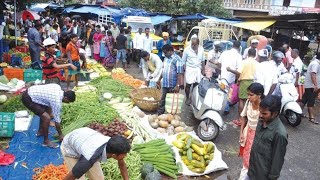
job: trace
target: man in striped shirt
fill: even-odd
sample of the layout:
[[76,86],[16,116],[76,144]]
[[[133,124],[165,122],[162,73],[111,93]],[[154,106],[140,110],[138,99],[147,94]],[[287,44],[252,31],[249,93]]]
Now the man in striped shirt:
[[39,129],[36,136],[44,136],[44,141],[43,146],[54,148],[60,147],[55,143],[51,142],[48,138],[48,131],[49,125],[51,118],[55,122],[55,126],[58,132],[59,136],[59,140],[62,141],[63,137],[60,126],[61,121],[60,116],[62,106],[62,102],[67,103],[74,102],[76,97],[74,91],[68,91],[64,92],[58,84],[48,84],[44,85],[36,85],[32,86],[25,91],[22,95],[22,101],[25,106],[35,114],[40,117],[40,122]]
[[171,45],[167,44],[162,47],[163,52],[165,56],[164,63],[163,62],[162,83],[162,94],[160,104],[158,111],[158,115],[162,115],[165,111],[165,101],[167,93],[173,92],[178,93],[180,89],[183,89],[184,79],[183,63],[182,59],[178,55],[174,53],[174,49]]

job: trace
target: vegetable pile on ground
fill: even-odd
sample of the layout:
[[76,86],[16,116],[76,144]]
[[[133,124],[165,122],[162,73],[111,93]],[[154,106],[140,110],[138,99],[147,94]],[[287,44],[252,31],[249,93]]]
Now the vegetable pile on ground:
[[90,61],[90,59],[87,63],[87,67],[89,70],[89,72],[93,72],[93,71],[99,74],[100,77],[109,76],[111,76],[111,73],[106,70],[103,66],[95,61]]
[[63,134],[66,134],[70,132],[75,129],[83,127],[93,122],[98,122],[103,124],[107,124],[119,116],[114,108],[105,103],[101,103],[99,102],[97,94],[93,92],[84,92],[86,93],[76,94],[76,101],[72,103],[67,104],[63,104],[61,119],[63,120],[62,125],[63,129],[62,130]]
[[88,127],[97,131],[103,134],[104,135],[112,137],[113,136],[118,135],[122,135],[126,137],[129,137],[131,134],[131,132],[126,125],[122,122],[121,122],[117,119],[116,119],[107,126],[104,125],[99,123],[91,123]]
[[64,164],[58,166],[52,165],[54,164],[51,164],[47,165],[42,168],[36,168],[32,170],[35,172],[35,173],[32,178],[34,180],[60,180],[64,179],[68,172],[68,169],[66,165]]
[[213,143],[211,142],[206,143],[202,143],[198,140],[194,138],[190,135],[186,133],[181,133],[176,136],[176,140],[173,141],[172,144],[179,149],[179,153],[183,162],[187,167],[187,168],[193,172],[198,173],[203,173],[206,169],[207,166],[213,158],[214,156],[214,152],[215,148]]
[[126,73],[125,72],[122,68],[116,68],[118,69],[113,69],[112,72],[112,78],[119,81],[123,82],[125,84],[134,88],[139,88],[144,85],[145,85],[145,82],[141,80],[133,78],[134,77]]
[[188,132],[193,130],[193,128],[191,127],[186,126],[184,122],[181,121],[181,117],[177,115],[167,114],[163,114],[159,116],[155,115],[150,115],[148,116],[148,120],[152,128],[156,129],[159,133],[168,133],[168,135],[171,135],[182,132]]
[[156,139],[158,140],[153,140],[146,143],[140,144],[135,145],[133,149],[135,151],[139,152],[141,159],[144,163],[149,163],[153,165],[155,169],[166,175],[175,179],[177,178],[175,174],[178,174],[178,167],[175,162],[174,153],[170,145],[166,144],[165,140],[161,139]]
[[114,97],[120,97],[125,98],[123,97],[128,97],[130,92],[132,91],[132,88],[124,84],[109,77],[101,77],[91,81],[89,84],[97,88],[98,92],[98,93],[101,97],[103,94],[107,92],[111,93]]
[[[142,162],[141,162],[139,153],[132,151],[130,151],[127,155],[125,159],[124,159],[126,163],[130,180],[139,180],[141,179],[141,175],[140,170],[142,166]],[[122,180],[122,177],[119,169],[117,160],[113,159],[109,159],[106,163],[102,163],[101,165],[105,178],[105,180]]]
[[27,108],[22,104],[21,97],[21,95],[17,95],[19,96],[14,96],[10,98],[8,98],[8,100],[4,103],[0,105],[0,112],[14,112],[24,110]]

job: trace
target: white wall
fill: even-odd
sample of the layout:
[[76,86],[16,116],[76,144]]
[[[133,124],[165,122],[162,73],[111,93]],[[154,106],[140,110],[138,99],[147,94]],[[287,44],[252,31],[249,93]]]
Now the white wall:
[[[316,0],[291,0],[290,5],[290,6],[303,7],[314,7]],[[283,0],[272,0],[271,3],[271,5],[282,6],[283,4]]]

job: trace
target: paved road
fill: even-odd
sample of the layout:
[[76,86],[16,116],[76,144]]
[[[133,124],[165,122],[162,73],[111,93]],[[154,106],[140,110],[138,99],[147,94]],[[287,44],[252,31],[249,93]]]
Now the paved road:
[[[285,121],[283,122],[287,130],[289,137],[289,141],[285,158],[285,162],[280,177],[281,180],[320,180],[320,173],[319,169],[320,165],[320,125],[315,125],[311,123],[305,118],[304,118],[299,126],[295,128],[288,125]],[[222,131],[214,142],[218,148],[223,154],[223,159],[228,165],[229,169],[224,171],[212,173],[210,177],[221,179],[225,179],[234,180],[238,178],[242,167],[242,161],[238,156],[239,142],[238,144],[239,132],[239,128],[232,124],[233,119],[237,118],[237,106],[232,107],[229,115],[223,117],[227,127]],[[188,106],[183,106],[182,119],[190,126],[197,126],[198,122],[193,116]],[[138,72],[137,67],[133,67],[127,71],[137,78],[142,78],[142,74]],[[320,113],[318,112],[316,117],[320,122]],[[319,109],[319,104],[318,102],[316,109]],[[209,179],[207,178],[197,178],[200,179]]]

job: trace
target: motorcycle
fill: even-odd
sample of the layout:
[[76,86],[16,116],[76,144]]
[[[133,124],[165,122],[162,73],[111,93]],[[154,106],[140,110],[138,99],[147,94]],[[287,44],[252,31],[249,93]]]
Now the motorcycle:
[[278,96],[280,93],[281,99],[281,108],[280,115],[286,119],[288,123],[289,124],[294,127],[299,125],[301,122],[302,110],[297,101],[299,97],[299,95],[294,84],[294,79],[293,75],[289,73],[286,73],[279,76],[278,91]]
[[227,82],[224,80],[209,79],[204,77],[198,85],[193,88],[191,99],[191,107],[195,118],[201,121],[197,129],[197,133],[200,138],[205,141],[210,141],[215,139],[218,135],[220,130],[223,126],[224,122],[220,114],[222,113],[226,105],[227,101]]

